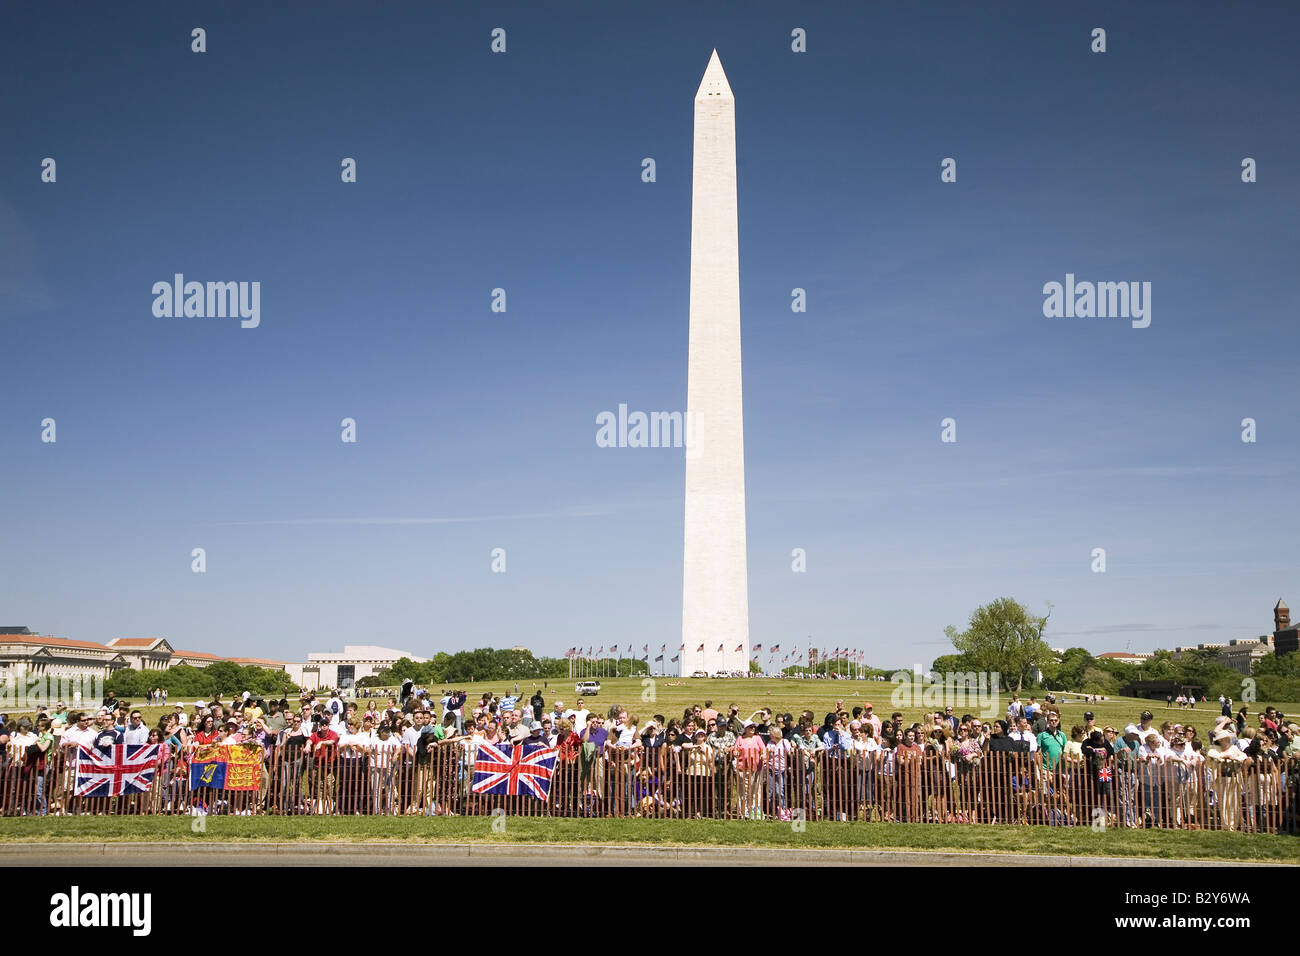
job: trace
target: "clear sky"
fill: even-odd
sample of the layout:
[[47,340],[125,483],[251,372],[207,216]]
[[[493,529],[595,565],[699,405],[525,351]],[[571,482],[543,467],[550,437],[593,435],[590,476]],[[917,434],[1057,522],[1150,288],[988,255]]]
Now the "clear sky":
[[[76,639],[163,636],[178,647],[292,660],[348,641],[420,652],[521,644],[552,655],[575,645],[680,643],[684,462],[682,449],[597,448],[595,418],[603,410],[682,410],[685,400],[693,93],[715,46],[737,97],[751,643],[860,648],[880,667],[930,662],[976,605],[1006,594],[1051,615],[1048,643],[1108,651],[1257,636],[1280,595],[1298,604],[1297,211],[1300,10],[1293,4],[943,3],[657,4],[25,4],[6,7],[0,27],[0,355],[0,622]],[[1072,272],[1081,280],[1152,282],[1150,328],[1114,318],[1044,318],[1042,287]],[[179,272],[191,280],[261,282],[261,321],[154,317],[152,285]],[[943,158],[957,159],[957,183],[939,182]],[[342,158],[356,158],[358,182],[340,182]],[[1258,183],[1241,182],[1242,158],[1258,161]],[[190,52],[194,26],[207,29],[207,53]],[[490,52],[492,28],[506,29],[507,53]],[[357,443],[340,441],[342,418],[357,420]],[[1107,29],[1107,53],[1089,52],[1096,26]],[[57,160],[57,182],[40,182],[42,158]],[[194,547],[206,548],[207,573],[190,572]],[[957,442],[939,441],[943,418],[957,420]],[[506,574],[491,572],[491,549],[506,549]],[[807,573],[791,572],[792,548],[806,549]],[[791,312],[794,287],[807,289],[807,313]],[[807,53],[791,52],[793,28],[807,30]],[[641,182],[642,158],[656,159],[657,182]],[[495,287],[507,290],[507,312],[489,310]],[[57,443],[41,443],[44,418],[56,419]],[[1240,440],[1245,417],[1257,420],[1258,442]],[[1106,573],[1091,571],[1096,547],[1106,548]]]

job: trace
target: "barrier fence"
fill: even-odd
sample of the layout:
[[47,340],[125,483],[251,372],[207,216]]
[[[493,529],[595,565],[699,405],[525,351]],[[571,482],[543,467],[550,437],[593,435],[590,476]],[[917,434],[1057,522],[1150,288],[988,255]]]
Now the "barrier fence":
[[747,767],[733,754],[693,746],[640,749],[559,749],[545,800],[529,794],[486,795],[473,792],[474,756],[462,740],[438,743],[432,753],[412,753],[392,738],[387,748],[368,752],[344,751],[331,759],[306,756],[302,747],[254,745],[241,790],[228,788],[191,785],[196,744],[177,752],[161,746],[150,792],[118,797],[77,797],[75,755],[53,750],[40,762],[12,747],[0,768],[0,815],[42,814],[273,815],[489,815],[500,810],[511,816],[550,817],[804,820],[1020,824],[1295,833],[1300,760],[1262,761],[1247,767],[1220,761],[1128,761],[1115,756],[1096,768],[1064,758],[1050,769],[1038,754],[986,753],[973,762],[929,750],[856,752],[844,755],[797,749],[770,752],[762,768]]

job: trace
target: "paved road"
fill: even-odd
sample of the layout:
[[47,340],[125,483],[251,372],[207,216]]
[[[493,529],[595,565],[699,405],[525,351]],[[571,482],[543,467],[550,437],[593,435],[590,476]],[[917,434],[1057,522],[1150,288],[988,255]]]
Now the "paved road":
[[1020,866],[1085,867],[1148,866],[1171,867],[1223,865],[1217,861],[1082,857],[1078,856],[857,849],[829,850],[813,849],[717,847],[632,847],[577,845],[520,845],[395,843],[391,844],[315,843],[176,844],[140,842],[104,843],[60,843],[0,844],[0,865],[75,865],[170,866],[179,863],[218,866],[278,865],[283,866],[320,866],[326,860],[357,865],[390,866],[427,866],[431,865],[526,866],[541,864],[589,866],[901,866]]

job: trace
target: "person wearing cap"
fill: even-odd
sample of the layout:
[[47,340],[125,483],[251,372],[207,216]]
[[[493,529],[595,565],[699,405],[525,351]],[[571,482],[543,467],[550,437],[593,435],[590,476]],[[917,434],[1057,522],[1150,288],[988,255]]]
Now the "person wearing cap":
[[1211,771],[1220,828],[1235,831],[1241,824],[1241,770],[1252,765],[1252,759],[1233,743],[1232,736],[1226,729],[1214,731],[1211,747],[1206,754],[1206,764]]
[[713,754],[714,762],[714,806],[716,814],[725,817],[730,809],[729,797],[730,793],[729,783],[732,754],[737,740],[736,735],[731,731],[725,715],[719,714],[713,732],[707,736],[707,742]]
[[1140,730],[1136,724],[1130,724],[1123,728],[1122,734],[1117,731],[1111,743],[1114,755],[1115,773],[1114,788],[1122,826],[1132,828],[1137,826],[1138,762],[1138,753],[1140,749]]
[[879,739],[882,728],[882,723],[880,718],[874,713],[873,704],[869,701],[863,703],[863,715],[861,719],[872,726],[871,736],[875,739]]

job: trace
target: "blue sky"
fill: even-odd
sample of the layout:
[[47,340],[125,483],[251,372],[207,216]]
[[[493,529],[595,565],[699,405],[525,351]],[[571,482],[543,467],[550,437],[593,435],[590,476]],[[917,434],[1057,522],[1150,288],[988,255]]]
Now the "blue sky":
[[[355,642],[423,652],[521,644],[555,655],[574,645],[679,643],[684,462],[681,449],[597,448],[595,416],[606,409],[679,410],[685,405],[692,97],[715,45],[737,98],[751,642],[864,648],[878,666],[928,663],[976,605],[1006,594],[1051,614],[1049,643],[1103,651],[1258,636],[1278,596],[1300,601],[1293,521],[1298,483],[1296,243],[1300,11],[1287,4],[748,4],[743,18],[724,4],[553,4],[27,5],[6,9],[0,36],[0,336],[6,383],[0,395],[0,621],[79,640],[162,635],[178,647],[289,659]],[[1071,272],[1083,280],[1152,282],[1152,326],[1134,330],[1125,319],[1045,319],[1042,286]],[[261,282],[261,323],[153,316],[151,286],[179,271],[189,279]],[[1108,53],[1089,52],[1092,27],[1107,29]],[[358,182],[340,183],[341,158],[357,158]],[[192,27],[207,29],[207,54],[189,52]],[[958,182],[939,182],[942,158],[957,158]],[[958,442],[940,443],[940,420],[956,418]],[[507,54],[489,52],[492,28],[507,30]],[[792,28],[807,29],[808,53],[790,52]],[[792,288],[807,289],[808,313],[790,311]],[[1245,156],[1258,160],[1258,183],[1240,182]],[[357,420],[357,444],[340,442],[342,418]],[[190,573],[193,547],[206,548],[207,573]],[[489,311],[494,287],[507,289],[507,313]],[[1241,442],[1242,418],[1257,419],[1258,442]],[[39,181],[45,156],[57,159],[57,183]],[[43,418],[57,420],[57,443],[39,441]],[[791,572],[791,549],[807,550],[807,573]],[[1107,573],[1090,571],[1094,547],[1107,549]],[[657,160],[657,183],[640,182],[645,156]],[[507,549],[507,573],[490,572],[495,547]]]

